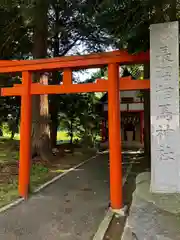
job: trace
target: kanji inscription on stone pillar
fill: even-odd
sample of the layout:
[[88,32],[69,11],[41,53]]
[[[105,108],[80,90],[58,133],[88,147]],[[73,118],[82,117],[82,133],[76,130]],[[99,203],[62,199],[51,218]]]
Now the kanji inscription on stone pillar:
[[150,32],[150,79],[151,101],[151,192],[170,193],[180,192],[180,156],[179,152],[180,147],[179,126],[179,29],[178,22],[168,22],[170,23],[155,24],[151,25]]

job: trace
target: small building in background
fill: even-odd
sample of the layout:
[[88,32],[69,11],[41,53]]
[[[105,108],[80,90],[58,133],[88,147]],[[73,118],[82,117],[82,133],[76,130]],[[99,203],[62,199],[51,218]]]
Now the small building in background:
[[[144,102],[141,91],[120,91],[120,103],[121,125],[121,140],[128,143],[132,142],[143,143],[144,121]],[[108,140],[108,95],[106,92],[100,100],[101,106],[102,115],[101,132],[102,142],[104,142]],[[123,77],[132,75],[126,71],[128,70],[126,70],[125,76],[123,73]]]

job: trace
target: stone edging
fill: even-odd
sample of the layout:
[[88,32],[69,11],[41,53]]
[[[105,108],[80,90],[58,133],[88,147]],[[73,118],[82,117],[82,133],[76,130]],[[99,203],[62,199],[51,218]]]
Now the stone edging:
[[[127,205],[126,207],[125,205],[123,209],[114,210],[110,208],[108,210],[106,213],[104,218],[100,224],[98,229],[93,238],[93,240],[103,240],[106,233],[113,217],[116,213],[117,214],[121,216],[125,216],[125,213],[127,209]],[[124,177],[122,182],[124,187],[124,183],[125,184],[129,174],[130,174],[132,167],[133,161],[128,168],[126,173]]]

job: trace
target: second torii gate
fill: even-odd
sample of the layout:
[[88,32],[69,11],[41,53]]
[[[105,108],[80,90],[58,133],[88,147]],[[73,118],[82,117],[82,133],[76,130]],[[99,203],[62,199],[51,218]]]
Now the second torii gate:
[[[94,54],[84,56],[79,56],[63,57],[51,59],[30,60],[10,61],[0,61],[0,73],[22,72],[22,84],[17,84],[10,88],[5,88],[1,89],[1,96],[21,96],[21,114],[20,137],[20,149],[19,172],[19,195],[27,199],[30,180],[31,143],[31,131],[32,95],[53,94],[78,93],[89,92],[108,92],[108,112],[109,126],[110,158],[110,199],[112,209],[117,210],[122,208],[122,176],[121,149],[120,126],[120,117],[119,90],[132,90],[149,89],[150,85],[149,80],[133,80],[129,77],[121,78],[119,81],[119,65],[145,63],[149,61],[149,52],[135,55],[131,55],[124,51],[116,51],[108,53]],[[72,84],[72,71],[76,69],[99,67],[103,66],[108,65],[108,80],[97,80],[96,83],[78,84]],[[53,71],[58,69],[63,71],[63,85],[43,85],[39,83],[32,83],[32,73],[39,71]]]

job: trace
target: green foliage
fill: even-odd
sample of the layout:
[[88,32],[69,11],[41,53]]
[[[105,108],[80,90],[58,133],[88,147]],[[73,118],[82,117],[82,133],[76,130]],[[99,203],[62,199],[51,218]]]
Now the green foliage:
[[92,83],[96,81],[98,79],[103,78],[107,78],[107,67],[105,67],[107,66],[103,67],[95,72],[91,74],[90,78],[88,79],[86,79],[85,83]]
[[[98,110],[98,106],[99,96],[95,93],[85,93],[83,94],[68,94],[60,96],[59,114],[60,124],[64,129],[66,129],[71,140],[71,144],[73,142],[74,134],[80,138],[86,145],[93,146],[95,143],[96,139],[99,134],[100,128],[99,124],[100,122],[100,113]],[[90,78],[85,81],[85,83],[94,82],[99,78],[105,77],[107,74],[106,67],[92,74]]]
[[41,164],[34,164],[33,166],[32,164],[31,173],[32,175],[36,175],[38,173],[48,173],[49,169]]
[[36,164],[33,164],[31,168],[31,172],[30,181],[31,183],[30,188],[30,192],[32,192],[35,188],[49,179],[49,171],[50,173],[49,169],[42,164],[40,163]]
[[113,39],[112,43],[118,48],[122,48],[126,47],[129,51],[133,52],[137,52],[149,49],[149,28],[150,24],[155,23],[176,20],[179,15],[180,11],[179,5],[178,1],[170,0],[161,0],[157,1],[153,0],[132,0],[124,0],[120,1],[114,0],[111,1],[107,0],[102,1],[97,1],[101,3],[96,9],[97,11],[96,18],[96,22],[100,27],[106,31],[108,35],[112,37]]
[[[3,123],[8,122],[9,126],[9,130],[12,132],[12,136],[13,134],[18,132],[19,121],[20,115],[20,106],[21,98],[17,96],[16,97],[12,96],[13,97],[0,97],[0,127],[2,130]],[[0,81],[3,82],[4,80],[4,84],[2,85],[8,86],[8,87],[13,85],[15,83],[20,83],[20,78],[18,77],[10,77],[2,75],[0,77]],[[12,120],[14,121],[9,121]]]
[[[153,23],[172,20],[179,18],[179,7],[178,2],[170,0],[164,1],[146,0],[148,1],[128,0],[116,1],[116,0],[70,1],[64,0],[60,1],[56,0],[37,0],[29,1],[7,0],[0,7],[0,19],[1,23],[0,34],[0,53],[1,59],[15,59],[28,58],[33,55],[33,46],[35,37],[34,33],[38,28],[41,41],[47,42],[47,56],[63,56],[71,53],[82,54],[82,52],[99,51],[106,49],[110,45],[115,48],[127,47],[130,51],[135,52],[149,49],[149,25]],[[96,107],[96,99],[97,95],[93,94],[65,95],[60,97],[56,96],[50,102],[53,104],[61,103],[56,109],[60,112],[61,124],[64,124],[72,140],[74,132],[87,136],[93,136],[97,133],[99,117]],[[0,124],[7,120],[8,113],[15,116],[18,126],[20,98],[14,97],[9,98],[0,98]],[[106,68],[104,68],[85,82],[93,82],[98,78],[102,76],[107,76]],[[54,77],[50,78],[50,83],[57,84],[61,81],[61,75],[59,74]],[[20,80],[17,76],[8,76],[8,86]],[[42,15],[48,18],[47,24],[40,20]],[[5,76],[0,76],[0,83],[4,82]],[[43,32],[48,28],[47,35]],[[78,44],[82,45],[79,52]],[[131,68],[133,75],[135,68]]]
[[81,138],[91,139],[90,141],[92,146],[94,142],[98,133],[99,129],[99,115],[97,111],[96,110],[97,99],[94,93],[92,94],[81,94],[65,95],[61,96],[61,100],[60,109],[61,110],[60,117],[60,123],[68,132],[68,134],[71,140],[71,142],[73,141],[74,133]]
[[24,55],[28,54],[31,48],[31,40],[29,34],[29,32],[24,25],[23,19],[18,5],[14,3],[19,1],[14,1],[13,0],[14,4],[9,3],[12,1],[3,1],[5,5],[1,4],[0,7],[0,20],[1,24],[0,33],[0,58],[3,59],[7,59],[22,58],[25,56]]
[[94,93],[88,93],[83,96],[84,111],[82,111],[79,117],[80,121],[80,126],[82,126],[82,127],[79,132],[79,134],[86,143],[87,141],[87,145],[91,145],[95,143],[96,137],[99,133],[99,126],[100,118],[99,113],[96,108],[97,104],[97,99]]
[[80,98],[78,94],[72,94],[74,95],[66,94],[68,95],[64,95],[60,96],[61,101],[60,102],[60,112],[59,114],[60,118],[60,122],[67,131],[72,143],[73,139],[74,133],[77,129],[78,121],[78,115],[80,104]]
[[[49,1],[45,0],[23,1],[9,0],[2,4],[0,10],[2,13],[2,26],[0,30],[0,54],[2,59],[13,59],[28,58],[32,56],[41,57],[46,57],[45,50],[43,46],[44,51],[43,55],[38,51],[47,41],[48,56],[63,56],[69,53],[70,49],[76,54],[80,53],[77,51],[79,44],[83,44],[83,49],[87,51],[101,51],[103,47],[110,44],[110,40],[101,27],[96,24],[95,19],[96,11],[92,11],[92,5],[88,0],[82,1],[51,0]],[[8,114],[17,115],[17,121],[18,123],[19,109],[19,102],[16,103],[17,98],[1,98],[2,106],[0,115],[3,119],[0,122],[7,121]],[[70,135],[72,136],[72,129],[76,128],[76,119],[74,122],[74,114],[72,110],[67,113],[69,120],[66,124]],[[50,77],[50,82],[57,84],[61,80],[55,77],[55,82],[52,76],[52,80]],[[54,102],[61,102],[61,99],[56,97],[54,101],[50,100],[53,104],[57,104]],[[42,15],[45,20],[47,14],[48,21],[43,22]],[[67,97],[67,105],[71,106],[69,102]],[[35,54],[36,49],[39,53]],[[37,41],[43,41],[37,44]],[[12,84],[12,81],[7,80]],[[39,37],[37,39],[37,32]],[[46,29],[48,30],[46,35]]]
[[50,34],[48,43],[52,53],[58,44],[59,46],[58,51],[58,55],[61,56],[66,55],[73,47],[73,52],[77,54],[82,54],[82,47],[79,53],[78,45],[83,43],[86,51],[94,51],[101,50],[104,45],[110,44],[102,33],[102,29],[98,28],[94,20],[93,13],[91,16],[88,14],[89,8],[89,1],[85,0],[86,1],[68,1],[62,0],[64,1],[51,0],[49,8],[49,25],[50,27],[49,36]]

